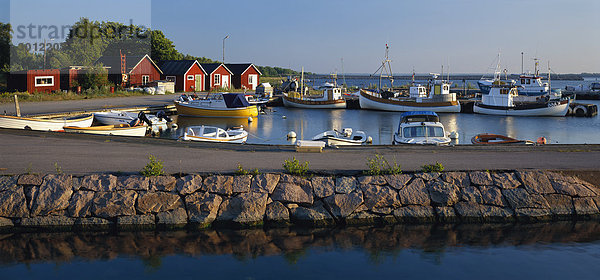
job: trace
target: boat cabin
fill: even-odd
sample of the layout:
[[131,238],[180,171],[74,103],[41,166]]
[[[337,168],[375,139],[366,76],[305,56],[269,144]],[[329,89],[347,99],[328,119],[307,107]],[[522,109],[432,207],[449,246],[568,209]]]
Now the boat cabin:
[[397,133],[394,136],[394,143],[411,144],[434,144],[436,145],[447,144],[451,141],[447,136],[443,125],[439,121],[439,117],[435,112],[425,111],[418,111],[416,112],[406,112],[401,115],[401,121],[399,125]]
[[435,112],[427,111],[416,111],[414,112],[408,112],[401,114],[401,123],[422,122],[439,122],[439,117]]
[[486,105],[493,106],[510,107],[514,107],[514,97],[520,96],[517,87],[511,86],[493,86],[490,91],[489,95],[482,95],[482,103]]
[[323,98],[326,100],[337,100],[342,99],[342,93],[341,88],[337,87],[329,87],[325,89],[324,88]]
[[411,86],[409,90],[410,98],[414,98],[418,102],[430,101],[431,102],[441,102],[456,101],[456,96],[450,92],[450,83],[444,81],[440,81],[434,80],[431,84],[429,92],[426,87],[422,85]]
[[411,98],[427,98],[428,95],[426,87],[425,87],[421,85],[417,85],[417,86],[410,87],[409,93]]

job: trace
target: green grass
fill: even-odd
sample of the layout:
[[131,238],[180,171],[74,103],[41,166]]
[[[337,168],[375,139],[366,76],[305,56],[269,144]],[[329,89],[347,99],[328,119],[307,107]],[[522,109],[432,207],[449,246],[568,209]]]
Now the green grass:
[[143,92],[138,92],[116,91],[112,93],[107,89],[97,89],[95,90],[87,90],[79,94],[72,92],[40,93],[16,92],[6,92],[0,93],[0,103],[14,103],[14,95],[18,95],[19,102],[30,102],[53,101],[71,100],[94,99],[117,97],[139,96],[148,95]]
[[428,164],[421,166],[422,172],[425,173],[438,173],[443,172],[445,168],[444,167],[441,163],[437,162],[434,164]]
[[164,166],[162,161],[161,160],[157,160],[153,155],[149,155],[149,162],[140,173],[142,174],[140,175],[147,177],[156,176],[160,176],[166,174],[163,170]]
[[301,164],[294,156],[293,158],[289,160],[285,160],[283,166],[285,170],[288,174],[295,175],[303,176],[304,175],[308,172],[309,166],[309,162],[305,162]]
[[402,173],[401,166],[397,164],[396,159],[392,164],[384,157],[378,154],[377,154],[372,158],[367,158],[367,163],[368,170],[364,170],[364,174],[372,176],[383,175],[396,175]]

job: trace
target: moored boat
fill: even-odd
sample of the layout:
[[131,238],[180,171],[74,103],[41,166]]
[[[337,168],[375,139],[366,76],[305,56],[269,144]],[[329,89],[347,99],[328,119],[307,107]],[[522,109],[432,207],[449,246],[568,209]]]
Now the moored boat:
[[312,138],[313,141],[321,141],[325,142],[329,146],[352,145],[360,145],[368,143],[370,138],[362,131],[355,131],[350,128],[345,128],[341,131],[333,130],[326,131],[317,135]]
[[502,135],[494,134],[489,134],[485,133],[483,134],[479,134],[474,136],[471,140],[472,144],[483,145],[516,145],[520,144],[527,145],[532,145],[536,143],[526,140],[520,140],[506,136]]
[[283,100],[284,106],[289,107],[301,108],[310,109],[342,109],[346,108],[346,101],[343,97],[341,92],[341,88],[336,86],[334,87],[330,87],[324,88],[322,96],[318,96],[316,97],[303,95],[299,93],[295,92],[283,93]]
[[516,86],[510,85],[493,85],[488,95],[482,95],[482,100],[475,103],[473,109],[475,113],[494,115],[517,116],[566,116],[569,106],[570,98],[562,98],[558,100],[550,100],[549,96],[541,96],[533,100],[530,98],[521,98],[519,95],[519,90]]
[[218,93],[214,94],[208,94],[203,98],[196,99],[182,98],[174,101],[178,114],[180,115],[196,117],[239,117],[243,118],[252,117],[257,117],[259,113],[256,105],[249,104],[244,94],[228,93]]
[[203,126],[193,126],[186,128],[184,134],[181,138],[184,140],[189,141],[214,142],[219,143],[237,143],[241,144],[246,142],[248,137],[248,132],[243,129],[243,127],[225,130],[219,127],[207,126],[201,125]]
[[68,126],[88,127],[92,125],[94,117],[93,115],[85,115],[66,118],[45,118],[27,117],[23,117],[0,115],[0,128],[23,129],[41,131],[63,131],[63,127]]
[[439,117],[435,112],[429,111],[416,111],[414,112],[406,112],[402,114],[398,129],[394,136],[392,144],[408,144],[431,145],[447,145],[452,141],[446,134],[443,124],[439,122]]
[[133,126],[137,123],[142,121],[146,123],[151,126],[166,126],[168,121],[170,120],[162,110],[156,115],[152,115],[141,112],[137,113],[124,111],[112,110],[111,111],[94,113],[94,116],[97,121],[105,125],[112,125],[125,124]]
[[141,137],[145,136],[148,128],[148,126],[130,126],[126,124],[119,124],[117,125],[98,126],[88,127],[84,127],[68,126],[63,128],[65,132],[77,133],[94,134],[102,135],[125,136]]

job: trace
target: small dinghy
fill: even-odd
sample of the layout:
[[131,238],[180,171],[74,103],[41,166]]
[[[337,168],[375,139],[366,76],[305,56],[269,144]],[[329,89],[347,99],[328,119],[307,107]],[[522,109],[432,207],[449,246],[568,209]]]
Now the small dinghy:
[[326,142],[327,146],[340,145],[361,145],[369,142],[369,137],[367,137],[366,133],[362,131],[354,131],[350,128],[344,128],[341,132],[337,130],[330,130],[319,134],[312,138],[313,141],[321,141]]
[[243,129],[243,127],[236,128],[225,130],[217,127],[209,126],[192,126],[187,128],[182,138],[183,140],[190,141],[212,142],[221,143],[237,143],[242,144],[246,142],[248,137],[248,132]]
[[117,125],[98,126],[88,127],[81,127],[67,126],[63,128],[65,132],[79,133],[92,134],[104,135],[123,136],[144,137],[149,126],[130,126],[126,124],[119,124]]
[[171,122],[171,120],[162,110],[155,115],[145,114],[142,110],[138,113],[114,110],[106,112],[99,112],[94,114],[95,119],[99,122],[106,125],[117,125],[122,124],[135,125],[136,122],[142,121],[146,122],[150,126],[166,126],[167,122]]
[[494,134],[489,134],[479,134],[475,136],[471,139],[472,144],[481,145],[520,145],[518,144],[527,145],[532,145],[536,143],[526,140],[520,140],[506,136],[502,135]]

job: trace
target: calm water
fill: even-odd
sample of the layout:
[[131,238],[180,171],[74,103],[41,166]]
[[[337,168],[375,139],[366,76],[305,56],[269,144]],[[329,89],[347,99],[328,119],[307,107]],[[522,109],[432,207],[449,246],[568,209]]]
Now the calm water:
[[99,233],[77,234],[67,233],[2,235],[0,239],[0,274],[3,279],[405,279],[598,279],[600,272],[600,225],[596,222],[566,223],[522,225],[393,226],[380,228],[360,228],[305,230],[296,231],[291,229],[228,231],[120,233]]
[[[269,109],[266,115],[262,115],[251,124],[245,119],[201,118],[180,117],[177,121],[180,129],[164,132],[163,137],[175,139],[182,135],[185,127],[195,125],[209,125],[218,126],[224,128],[242,125],[251,133],[247,143],[256,144],[293,144],[285,138],[288,132],[295,131],[300,139],[309,139],[323,131],[348,127],[364,131],[374,139],[373,144],[391,144],[393,134],[397,129],[401,113],[363,110],[312,110],[275,107]],[[541,136],[547,137],[549,143],[574,144],[600,144],[600,117],[587,118],[567,117],[510,117],[473,114],[440,114],[441,121],[448,132],[457,131],[459,135],[458,144],[471,144],[470,139],[474,136],[481,133],[492,133],[506,135],[520,139],[535,140]],[[577,101],[581,103],[590,103],[600,105],[600,101]]]

